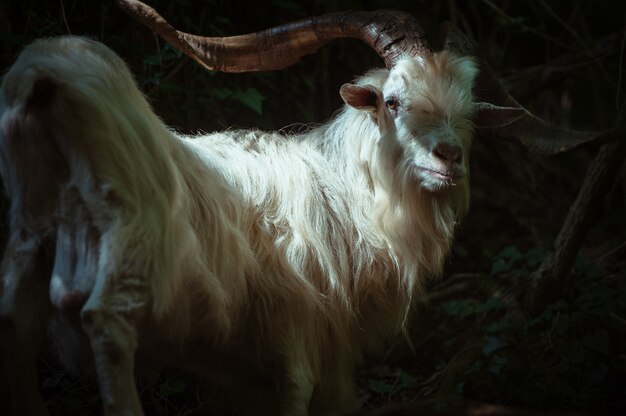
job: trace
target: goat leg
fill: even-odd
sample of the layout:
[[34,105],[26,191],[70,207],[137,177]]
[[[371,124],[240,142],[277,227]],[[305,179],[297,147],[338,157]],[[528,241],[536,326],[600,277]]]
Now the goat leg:
[[81,313],[82,326],[89,338],[94,357],[104,411],[104,415],[142,415],[143,413],[134,381],[133,371],[134,367],[134,357],[137,345],[136,321],[143,315],[147,301],[145,279],[111,273],[101,272],[97,278],[95,287]]
[[[358,402],[356,386],[354,380],[354,370],[352,366],[340,361],[340,359],[336,359],[334,368],[326,369],[329,373],[324,379],[324,384],[318,387],[313,397],[310,409],[310,414],[315,415],[324,415],[336,412],[342,413],[354,411],[357,407]],[[349,357],[346,362],[353,363]]]
[[0,279],[0,345],[6,379],[10,390],[12,413],[16,415],[46,415],[47,411],[38,388],[38,382],[36,362],[44,341],[46,319],[50,312],[48,293],[50,271],[45,269],[46,263],[43,258],[43,250],[39,247],[34,246],[27,249],[15,249],[10,242],[4,257],[2,275]]
[[308,415],[309,406],[315,385],[315,381],[307,347],[304,337],[299,337],[297,331],[291,334],[291,340],[287,349],[286,366],[286,373],[280,386],[283,400],[281,404],[282,410],[281,414],[288,415],[304,416]]

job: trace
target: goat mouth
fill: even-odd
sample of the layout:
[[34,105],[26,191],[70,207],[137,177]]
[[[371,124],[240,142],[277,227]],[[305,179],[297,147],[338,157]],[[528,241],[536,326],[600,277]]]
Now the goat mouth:
[[418,169],[422,172],[433,178],[446,183],[452,183],[459,179],[464,175],[454,170],[448,170],[442,171],[419,166]]

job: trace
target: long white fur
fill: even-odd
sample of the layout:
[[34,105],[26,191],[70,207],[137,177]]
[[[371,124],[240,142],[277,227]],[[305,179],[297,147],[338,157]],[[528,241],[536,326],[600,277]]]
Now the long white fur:
[[[18,246],[50,247],[50,256],[49,295],[53,308],[67,314],[73,298],[82,294],[89,299],[83,309],[99,308],[126,319],[138,334],[138,348],[162,357],[175,350],[183,357],[191,344],[201,344],[207,355],[234,352],[272,364],[283,403],[278,404],[284,414],[306,414],[313,393],[324,409],[354,406],[353,370],[367,352],[374,352],[402,329],[412,300],[427,277],[439,274],[456,224],[466,210],[469,199],[467,165],[471,135],[472,85],[477,71],[473,61],[444,52],[421,58],[405,58],[391,71],[375,70],[356,81],[400,98],[405,110],[395,118],[380,102],[375,114],[346,106],[333,120],[306,133],[292,136],[256,131],[229,131],[194,137],[181,136],[164,125],[150,108],[121,59],[102,44],[84,38],[66,37],[37,41],[24,50],[4,79],[0,99],[0,169],[10,201],[10,253],[22,253]],[[416,166],[433,163],[432,148],[443,139],[463,146],[463,178],[452,184],[436,182]],[[15,319],[20,273],[5,272],[3,278],[2,315],[7,319]],[[13,264],[16,254],[5,255],[5,264]],[[95,357],[98,371],[109,365]],[[34,249],[28,249],[22,257],[30,259]],[[88,331],[97,356],[93,333]]]

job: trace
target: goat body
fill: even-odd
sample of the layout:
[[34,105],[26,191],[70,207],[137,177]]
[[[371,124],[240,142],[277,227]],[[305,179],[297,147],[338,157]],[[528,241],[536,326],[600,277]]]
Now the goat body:
[[[190,369],[221,382],[232,377],[240,392],[244,384],[250,392],[269,381],[274,402],[266,411],[301,416],[311,410],[321,412],[355,407],[354,369],[366,353],[376,351],[403,328],[412,299],[428,276],[438,274],[450,245],[455,224],[468,207],[468,155],[472,129],[472,84],[477,71],[472,60],[443,52],[424,57],[402,59],[392,70],[375,70],[341,89],[346,106],[336,118],[303,134],[291,136],[255,131],[230,131],[188,138],[168,129],[151,110],[121,59],[101,43],[78,37],[39,40],[26,48],[4,78],[0,96],[0,171],[10,202],[8,246],[3,261],[0,305],[6,366],[17,410],[32,414],[44,412],[38,393],[34,362],[48,327],[62,360],[72,369],[83,364],[76,362],[81,352],[95,363],[106,414],[141,414],[141,409],[132,377],[135,359]],[[254,375],[244,377],[250,364]]]

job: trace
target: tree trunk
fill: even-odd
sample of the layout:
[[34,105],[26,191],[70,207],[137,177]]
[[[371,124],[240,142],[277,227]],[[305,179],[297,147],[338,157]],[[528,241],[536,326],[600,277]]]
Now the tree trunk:
[[571,282],[570,275],[572,265],[589,229],[593,215],[600,207],[604,201],[604,196],[610,189],[619,173],[619,169],[624,157],[626,146],[626,138],[621,138],[602,146],[587,170],[584,181],[577,197],[567,216],[555,241],[553,249],[538,269],[530,276],[531,282],[529,289],[525,294],[524,308],[528,315],[533,315],[542,311],[545,306],[563,296],[569,290]]

